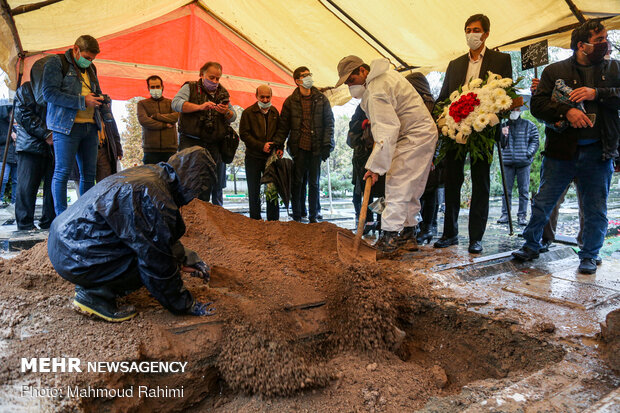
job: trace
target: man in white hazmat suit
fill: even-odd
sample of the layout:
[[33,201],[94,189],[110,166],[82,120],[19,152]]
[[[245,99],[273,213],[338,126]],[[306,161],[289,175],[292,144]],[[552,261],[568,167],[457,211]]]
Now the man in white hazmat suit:
[[339,80],[336,87],[344,83],[348,86],[353,97],[362,99],[361,106],[369,118],[374,142],[374,148],[366,164],[367,172],[364,179],[370,176],[374,185],[380,175],[386,174],[385,199],[385,208],[382,215],[382,234],[375,244],[382,252],[393,252],[400,247],[408,249],[417,249],[416,236],[417,215],[420,210],[420,198],[423,194],[428,176],[438,137],[437,128],[420,95],[404,77],[391,69],[388,59],[376,59],[369,66],[356,56],[347,56],[338,63]]

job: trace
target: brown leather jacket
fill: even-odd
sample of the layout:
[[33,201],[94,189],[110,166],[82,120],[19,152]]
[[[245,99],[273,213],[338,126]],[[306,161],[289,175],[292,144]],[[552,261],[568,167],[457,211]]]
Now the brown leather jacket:
[[[171,109],[171,100],[163,97],[158,100],[150,98],[139,101],[137,106],[138,120],[142,127],[143,135],[143,141],[142,145],[145,152],[177,152],[177,137],[176,124],[178,120],[179,114]],[[167,124],[172,124],[172,127],[168,127]]]
[[257,103],[254,104],[245,109],[241,117],[239,128],[240,139],[246,144],[246,156],[250,156],[256,158],[267,158],[270,154],[263,152],[265,143],[274,141],[276,131],[278,126],[279,114],[276,108],[272,106],[269,109],[268,114],[267,127],[265,127],[265,118]]

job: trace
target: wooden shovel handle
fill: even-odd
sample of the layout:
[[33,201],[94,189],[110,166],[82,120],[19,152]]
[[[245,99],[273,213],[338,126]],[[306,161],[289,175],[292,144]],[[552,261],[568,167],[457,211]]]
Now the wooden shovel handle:
[[361,240],[366,219],[368,206],[372,183],[372,177],[370,176],[365,179],[365,187],[363,196],[363,200],[358,223],[357,230],[354,241],[354,245],[353,248],[354,254],[357,254]]

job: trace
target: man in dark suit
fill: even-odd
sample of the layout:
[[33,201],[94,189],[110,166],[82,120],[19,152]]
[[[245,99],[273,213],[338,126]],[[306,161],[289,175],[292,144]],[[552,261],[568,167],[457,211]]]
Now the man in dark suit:
[[[486,49],[485,42],[489,35],[490,23],[488,17],[482,14],[477,14],[468,18],[465,24],[466,41],[470,49],[468,53],[450,62],[448,66],[442,88],[437,101],[443,101],[454,91],[472,79],[479,78],[484,79],[489,71],[504,77],[512,77],[512,72],[510,55]],[[486,226],[488,216],[490,180],[490,161],[480,160],[471,164],[472,185],[472,197],[469,220],[469,253],[482,253],[482,246],[481,242]],[[463,170],[465,159],[457,159],[455,150],[446,154],[445,161],[445,209],[444,230],[441,238],[434,244],[434,248],[443,248],[458,244],[458,218],[460,206],[460,192],[464,178]]]

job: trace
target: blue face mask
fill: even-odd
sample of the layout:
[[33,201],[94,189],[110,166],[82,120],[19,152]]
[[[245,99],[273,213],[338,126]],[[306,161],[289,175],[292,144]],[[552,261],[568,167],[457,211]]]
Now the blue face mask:
[[259,108],[264,110],[270,108],[272,104],[271,103],[271,102],[264,103],[260,101],[257,101],[258,103]]
[[307,76],[302,79],[302,86],[307,89],[311,89],[313,85],[313,80],[312,76]]
[[82,69],[84,69],[88,68],[91,64],[92,62],[89,60],[83,57],[80,52],[80,56],[79,59],[76,60],[77,65]]

